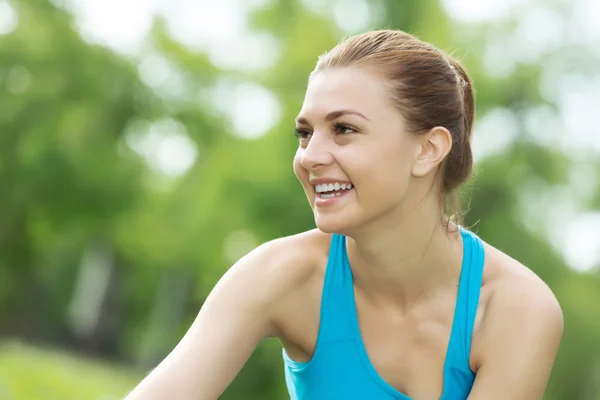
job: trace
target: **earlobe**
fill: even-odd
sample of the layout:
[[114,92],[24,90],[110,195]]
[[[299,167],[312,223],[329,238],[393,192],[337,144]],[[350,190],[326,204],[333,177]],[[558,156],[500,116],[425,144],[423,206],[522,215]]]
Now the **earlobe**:
[[444,160],[452,148],[452,138],[451,134],[446,128],[440,127],[436,127],[420,137],[420,146],[417,147],[417,152],[412,172],[415,177],[423,177],[436,169]]

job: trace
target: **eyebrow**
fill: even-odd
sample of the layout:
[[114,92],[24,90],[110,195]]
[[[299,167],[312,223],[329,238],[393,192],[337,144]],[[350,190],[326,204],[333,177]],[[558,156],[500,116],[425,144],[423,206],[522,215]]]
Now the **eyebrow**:
[[[330,121],[335,119],[341,116],[349,114],[358,116],[368,121],[371,120],[361,113],[350,109],[340,109],[342,110],[333,111],[329,113],[325,116],[325,121]],[[308,120],[303,117],[297,117],[295,122],[302,124],[309,125]]]

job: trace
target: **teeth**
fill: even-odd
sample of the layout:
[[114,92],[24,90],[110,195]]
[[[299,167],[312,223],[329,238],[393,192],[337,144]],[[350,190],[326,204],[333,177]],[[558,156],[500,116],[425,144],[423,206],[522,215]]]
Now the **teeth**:
[[353,185],[351,184],[347,184],[336,182],[337,183],[321,184],[315,185],[315,189],[318,193],[322,193],[336,190],[336,191],[341,189],[343,190],[347,190],[352,189]]

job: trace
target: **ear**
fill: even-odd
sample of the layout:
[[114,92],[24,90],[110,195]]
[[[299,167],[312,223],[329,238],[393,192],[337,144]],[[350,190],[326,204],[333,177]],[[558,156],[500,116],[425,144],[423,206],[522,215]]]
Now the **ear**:
[[417,145],[415,162],[412,169],[413,176],[418,177],[424,177],[439,166],[449,153],[452,147],[452,135],[445,127],[435,127],[425,134],[419,137],[420,146]]

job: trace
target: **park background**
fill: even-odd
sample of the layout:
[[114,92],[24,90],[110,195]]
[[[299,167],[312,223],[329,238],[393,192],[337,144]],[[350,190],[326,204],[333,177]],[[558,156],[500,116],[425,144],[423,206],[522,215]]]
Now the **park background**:
[[[0,0],[0,400],[50,399],[101,400],[120,399],[181,339],[213,285],[232,263],[261,242],[314,227],[310,209],[290,166],[297,142],[293,134],[294,118],[300,109],[308,75],[319,56],[346,35],[383,27],[404,29],[462,59],[472,75],[477,93],[477,119],[474,136],[476,173],[466,191],[471,200],[465,223],[484,239],[530,267],[550,285],[564,308],[565,334],[547,391],[547,400],[600,400],[600,2],[596,0],[107,0]],[[279,343],[267,340],[255,353],[222,399],[286,399]]]

